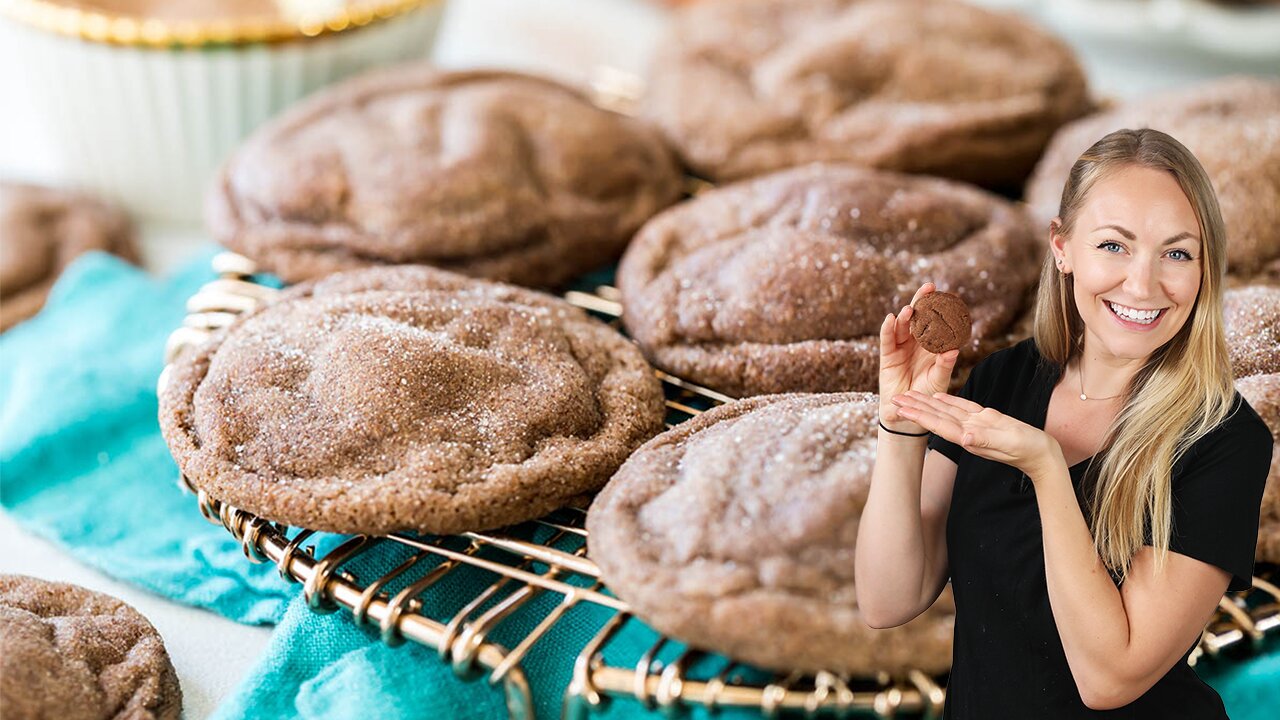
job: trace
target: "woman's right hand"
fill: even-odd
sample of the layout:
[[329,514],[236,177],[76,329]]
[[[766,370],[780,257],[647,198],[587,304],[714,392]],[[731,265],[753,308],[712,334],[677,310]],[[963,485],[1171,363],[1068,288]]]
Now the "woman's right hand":
[[[889,314],[882,324],[880,332],[880,362],[879,377],[880,421],[888,428],[902,432],[924,433],[924,428],[898,414],[898,409],[890,400],[895,396],[913,389],[927,395],[948,390],[950,379],[959,353],[956,349],[937,355],[920,346],[910,332],[910,321],[914,308],[910,305],[903,308],[897,315]],[[912,300],[912,305],[922,297],[935,290],[934,283],[926,282],[917,291]]]

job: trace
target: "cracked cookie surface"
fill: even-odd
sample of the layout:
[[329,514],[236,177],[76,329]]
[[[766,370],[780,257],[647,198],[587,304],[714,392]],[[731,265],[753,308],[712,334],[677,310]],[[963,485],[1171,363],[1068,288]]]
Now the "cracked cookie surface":
[[712,190],[661,213],[642,228],[624,256],[617,273],[625,326],[654,364],[673,374],[735,396],[782,392],[872,391],[878,385],[879,327],[886,315],[903,307],[926,280],[963,298],[971,311],[973,336],[961,349],[958,367],[967,368],[993,349],[988,346],[1008,333],[1038,275],[1042,249],[1022,209],[978,188],[951,181],[870,170],[850,166],[818,164],[788,170]]
[[855,600],[854,555],[859,519],[867,497],[874,463],[878,401],[869,393],[775,395],[736,401],[707,411],[647,442],[627,461],[591,505],[588,515],[589,551],[607,583],[646,623],[683,641],[770,669],[868,673],[918,668],[927,672],[942,672],[950,666],[954,609],[949,590],[922,616],[899,628],[873,631],[862,619]]
[[6,719],[23,720],[45,718],[64,720],[178,720],[181,710],[182,697],[177,675],[156,629],[136,609],[113,597],[70,584],[17,575],[0,575],[0,706]]
[[939,354],[962,347],[967,344],[971,333],[971,322],[968,309],[960,297],[951,293],[935,291],[919,299],[914,305],[914,311],[910,320],[910,332],[921,345],[932,353]]
[[215,498],[274,521],[318,530],[381,534],[403,530],[443,534],[491,528],[535,518],[601,486],[632,450],[661,429],[664,409],[660,384],[638,350],[617,332],[556,297],[508,285],[477,280],[420,265],[339,273],[286,291],[278,300],[249,313],[176,361],[159,403],[162,431],[184,475]]
[[651,68],[642,111],[661,126],[693,170],[715,181],[733,180],[812,161],[843,161],[878,168],[948,177],[991,187],[1020,187],[1056,128],[1090,108],[1084,72],[1065,43],[1023,19],[961,3],[915,0],[736,0],[698,4],[680,13]]
[[323,91],[260,129],[227,162],[208,197],[207,214],[215,239],[292,283],[336,271],[388,264],[427,264],[478,277],[549,287],[616,259],[633,233],[649,216],[678,198],[681,172],[658,132],[644,123],[595,107],[580,93],[550,80],[515,73],[485,71],[445,72],[418,64],[368,74]]
[[1256,559],[1261,562],[1280,563],[1280,286],[1248,285],[1226,290],[1223,300],[1224,319],[1229,357],[1236,380],[1236,389],[1265,422],[1272,433],[1275,445],[1261,505]]

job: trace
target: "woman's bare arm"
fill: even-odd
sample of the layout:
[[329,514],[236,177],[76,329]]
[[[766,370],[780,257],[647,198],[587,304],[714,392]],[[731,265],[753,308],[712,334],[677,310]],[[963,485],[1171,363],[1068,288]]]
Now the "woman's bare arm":
[[1089,708],[1101,710],[1121,707],[1138,698],[1164,676],[1199,637],[1231,580],[1226,570],[1171,551],[1162,572],[1155,569],[1154,551],[1146,546],[1135,554],[1124,586],[1118,590],[1096,552],[1090,532],[1080,508],[1064,461],[1042,472],[1033,474],[1042,525],[1047,585],[1051,607],[1071,672],[1084,702]]
[[[940,593],[948,576],[945,540],[945,524],[957,466],[942,454],[926,451],[926,438],[891,433],[878,430],[876,459],[868,499],[861,516],[855,555],[855,590],[863,619],[874,628],[901,625],[927,609]],[[881,325],[879,383],[881,425],[900,432],[923,433],[923,427],[899,415],[898,408],[888,400],[908,390],[941,391],[947,387],[959,352],[955,350],[936,355],[919,346],[908,331],[913,308],[908,305],[897,315],[889,314]],[[913,303],[934,290],[933,283],[924,283],[913,298]]]
[[883,628],[904,624],[926,610],[940,594],[949,576],[945,534],[946,520],[957,468],[956,464],[941,453],[924,451],[924,439],[898,436],[879,430],[877,457],[868,498],[859,526],[855,557],[856,595],[861,614],[870,627]]
[[1229,585],[1228,571],[1170,550],[1167,564],[1157,572],[1152,548],[1144,547],[1136,553],[1123,586],[1118,589],[1097,552],[1059,443],[1042,430],[966,399],[938,394],[932,398],[913,391],[890,400],[901,407],[898,414],[959,445],[974,455],[1022,469],[1033,482],[1042,530],[1048,596],[1056,626],[1075,685],[1086,706],[1098,710],[1118,708],[1134,701],[1159,681],[1194,643]]

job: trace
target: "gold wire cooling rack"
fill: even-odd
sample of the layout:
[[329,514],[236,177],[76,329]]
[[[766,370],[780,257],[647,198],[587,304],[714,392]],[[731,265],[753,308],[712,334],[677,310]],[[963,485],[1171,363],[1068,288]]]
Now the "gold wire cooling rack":
[[[350,611],[356,625],[376,625],[382,641],[394,646],[410,640],[432,649],[464,680],[483,680],[502,689],[511,718],[534,718],[533,693],[521,661],[574,608],[587,603],[608,610],[608,617],[572,660],[572,677],[564,696],[563,717],[582,720],[613,699],[629,698],[671,716],[692,707],[756,709],[764,717],[940,717],[945,696],[943,680],[915,670],[900,676],[850,677],[830,673],[769,675],[723,658],[717,663],[699,663],[712,655],[659,636],[628,665],[605,662],[606,651],[627,623],[636,622],[625,603],[608,593],[586,551],[585,510],[570,507],[514,529],[447,536],[387,535],[337,538],[321,551],[322,533],[270,522],[212,498],[182,478],[183,488],[195,493],[202,516],[232,533],[251,562],[274,562],[283,578],[301,583],[306,601],[315,612]],[[223,252],[212,260],[217,277],[189,300],[185,324],[171,335],[166,351],[166,362],[278,292],[254,280],[255,265],[245,257]],[[1250,590],[1225,595],[1189,661],[1257,648],[1280,625],[1280,567],[1260,567]],[[666,396],[669,427],[730,398],[658,371]],[[487,573],[485,580],[457,612],[437,612],[423,597],[429,590],[445,587],[466,571]],[[569,291],[565,299],[616,325],[622,309],[616,289],[601,284],[588,292]],[[359,577],[349,568],[361,555],[389,542],[409,553],[399,565],[375,578]],[[523,613],[532,630],[503,645],[493,637]]]

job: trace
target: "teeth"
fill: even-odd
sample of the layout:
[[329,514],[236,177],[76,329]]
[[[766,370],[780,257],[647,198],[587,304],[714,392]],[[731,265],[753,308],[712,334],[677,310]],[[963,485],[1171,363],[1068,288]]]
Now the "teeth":
[[1109,307],[1118,315],[1133,322],[1137,322],[1143,324],[1148,324],[1153,321],[1159,314],[1160,310],[1154,310],[1142,311],[1117,305],[1109,302]]

